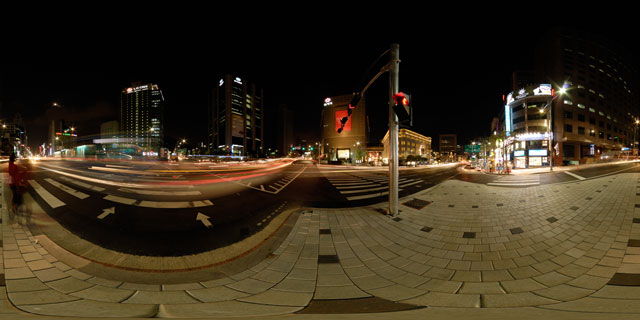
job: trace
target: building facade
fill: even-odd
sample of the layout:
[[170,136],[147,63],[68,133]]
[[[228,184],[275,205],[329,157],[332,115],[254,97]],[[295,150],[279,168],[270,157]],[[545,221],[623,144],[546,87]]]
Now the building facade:
[[[427,159],[428,162],[431,157],[431,150],[432,152],[431,143],[432,141],[431,137],[427,137],[413,131],[406,129],[399,129],[398,134],[398,157],[401,161],[407,159],[408,156],[418,157]],[[383,161],[388,164],[389,148],[388,130],[382,141],[384,147],[383,154]]]
[[119,119],[119,123],[121,135],[121,142],[138,147],[144,156],[158,156],[163,145],[164,141],[164,99],[162,93],[157,84],[151,84],[133,83],[131,87],[125,88],[121,93],[121,98]]
[[[600,159],[613,157],[633,148],[636,137],[638,111],[638,94],[634,91],[633,72],[629,55],[615,44],[596,36],[582,34],[566,29],[556,29],[546,35],[536,48],[536,69],[526,73],[514,72],[514,91],[508,95],[503,118],[506,132],[513,131],[513,150],[506,150],[515,167],[545,166],[551,159],[546,158],[550,152],[554,165],[587,163]],[[547,130],[548,120],[552,148],[549,153]],[[535,79],[536,83],[525,84],[524,79]],[[551,108],[543,109],[551,101]]]
[[256,85],[238,77],[227,74],[219,81],[217,86],[211,90],[208,112],[209,149],[215,154],[237,156],[260,156],[264,154],[264,113],[263,90],[256,87]]
[[341,126],[340,120],[348,115],[348,111],[349,105],[352,99],[352,94],[328,97],[324,100],[322,112],[321,151],[321,158],[330,161],[340,161],[345,162],[358,163],[364,160],[366,152],[367,139],[366,120],[366,108],[365,99],[361,99],[357,105],[352,109],[352,113],[349,119],[343,127],[341,133],[337,133]]

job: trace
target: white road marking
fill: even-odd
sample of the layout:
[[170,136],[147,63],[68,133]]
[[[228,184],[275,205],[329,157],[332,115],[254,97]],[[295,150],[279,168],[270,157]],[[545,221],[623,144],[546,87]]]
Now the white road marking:
[[[365,199],[383,196],[388,195],[388,191],[384,191],[386,192],[381,192],[370,194],[363,195],[357,196],[346,197],[348,201],[351,201]],[[404,190],[401,189],[397,190],[399,191],[399,192]]]
[[210,217],[199,212],[198,211],[196,218],[196,220],[201,221],[204,225],[206,228],[210,228],[212,226],[211,222],[209,222]]
[[420,180],[418,181],[412,182],[404,184],[400,184],[399,187],[404,187],[417,184],[423,182]]
[[381,187],[366,189],[354,190],[340,191],[340,193],[345,194],[349,194],[358,193],[375,191],[384,190],[390,188],[387,186],[383,186]]
[[376,183],[366,183],[368,184],[363,184],[348,186],[336,186],[334,185],[335,188],[339,190],[354,189],[371,187],[378,186],[380,185]]
[[107,189],[100,187],[99,187],[69,178],[70,177],[63,176],[59,176],[58,179],[64,180],[71,183],[87,189],[89,189],[100,192],[101,192]]
[[186,191],[158,191],[154,190],[136,189],[125,188],[121,188],[117,190],[124,192],[140,194],[149,195],[172,196],[182,196],[197,195],[201,195],[201,192],[196,190]]
[[48,182],[50,184],[80,199],[84,199],[89,197],[89,195],[76,190],[71,188],[56,181],[50,178],[45,178],[44,180]]
[[97,216],[97,218],[102,220],[110,214],[115,214],[115,207],[111,207],[109,208],[105,208],[101,214]]
[[214,204],[208,200],[186,201],[178,201],[174,202],[170,201],[154,201],[140,200],[128,198],[112,195],[106,195],[103,199],[111,201],[129,205],[133,205],[141,207],[156,208],[163,208],[167,209],[182,208],[187,208],[198,207],[211,206]]
[[42,199],[45,200],[50,207],[54,209],[65,205],[65,203],[61,201],[50,193],[40,185],[37,181],[33,180],[28,180],[29,183]]
[[587,179],[581,176],[576,174],[569,171],[564,171],[564,173],[569,175],[580,180],[584,180]]

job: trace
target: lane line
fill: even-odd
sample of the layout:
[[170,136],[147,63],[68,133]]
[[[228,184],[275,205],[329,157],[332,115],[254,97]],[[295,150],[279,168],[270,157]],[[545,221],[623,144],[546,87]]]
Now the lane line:
[[33,180],[28,180],[28,182],[43,200],[53,209],[60,207],[65,205],[65,203],[61,201],[50,193],[40,185],[37,181]]
[[76,190],[58,182],[50,178],[46,178],[44,180],[46,181],[50,184],[80,199],[85,199],[89,197],[89,195],[82,192]]

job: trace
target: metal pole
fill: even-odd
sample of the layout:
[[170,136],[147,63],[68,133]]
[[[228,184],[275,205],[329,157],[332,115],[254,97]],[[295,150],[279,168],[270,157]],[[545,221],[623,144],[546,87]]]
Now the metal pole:
[[389,77],[390,81],[389,86],[389,151],[389,214],[395,217],[398,213],[398,177],[399,173],[398,168],[398,120],[393,108],[395,103],[393,97],[399,90],[399,44],[391,44],[391,51],[389,67]]

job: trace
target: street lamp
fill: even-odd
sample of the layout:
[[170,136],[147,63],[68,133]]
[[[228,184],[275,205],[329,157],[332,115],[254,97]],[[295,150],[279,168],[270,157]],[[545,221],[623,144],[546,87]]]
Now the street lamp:
[[638,142],[637,141],[637,135],[638,127],[640,123],[640,120],[636,118],[635,123],[634,136],[633,147],[633,151],[632,151],[636,156],[638,155],[637,146]]

